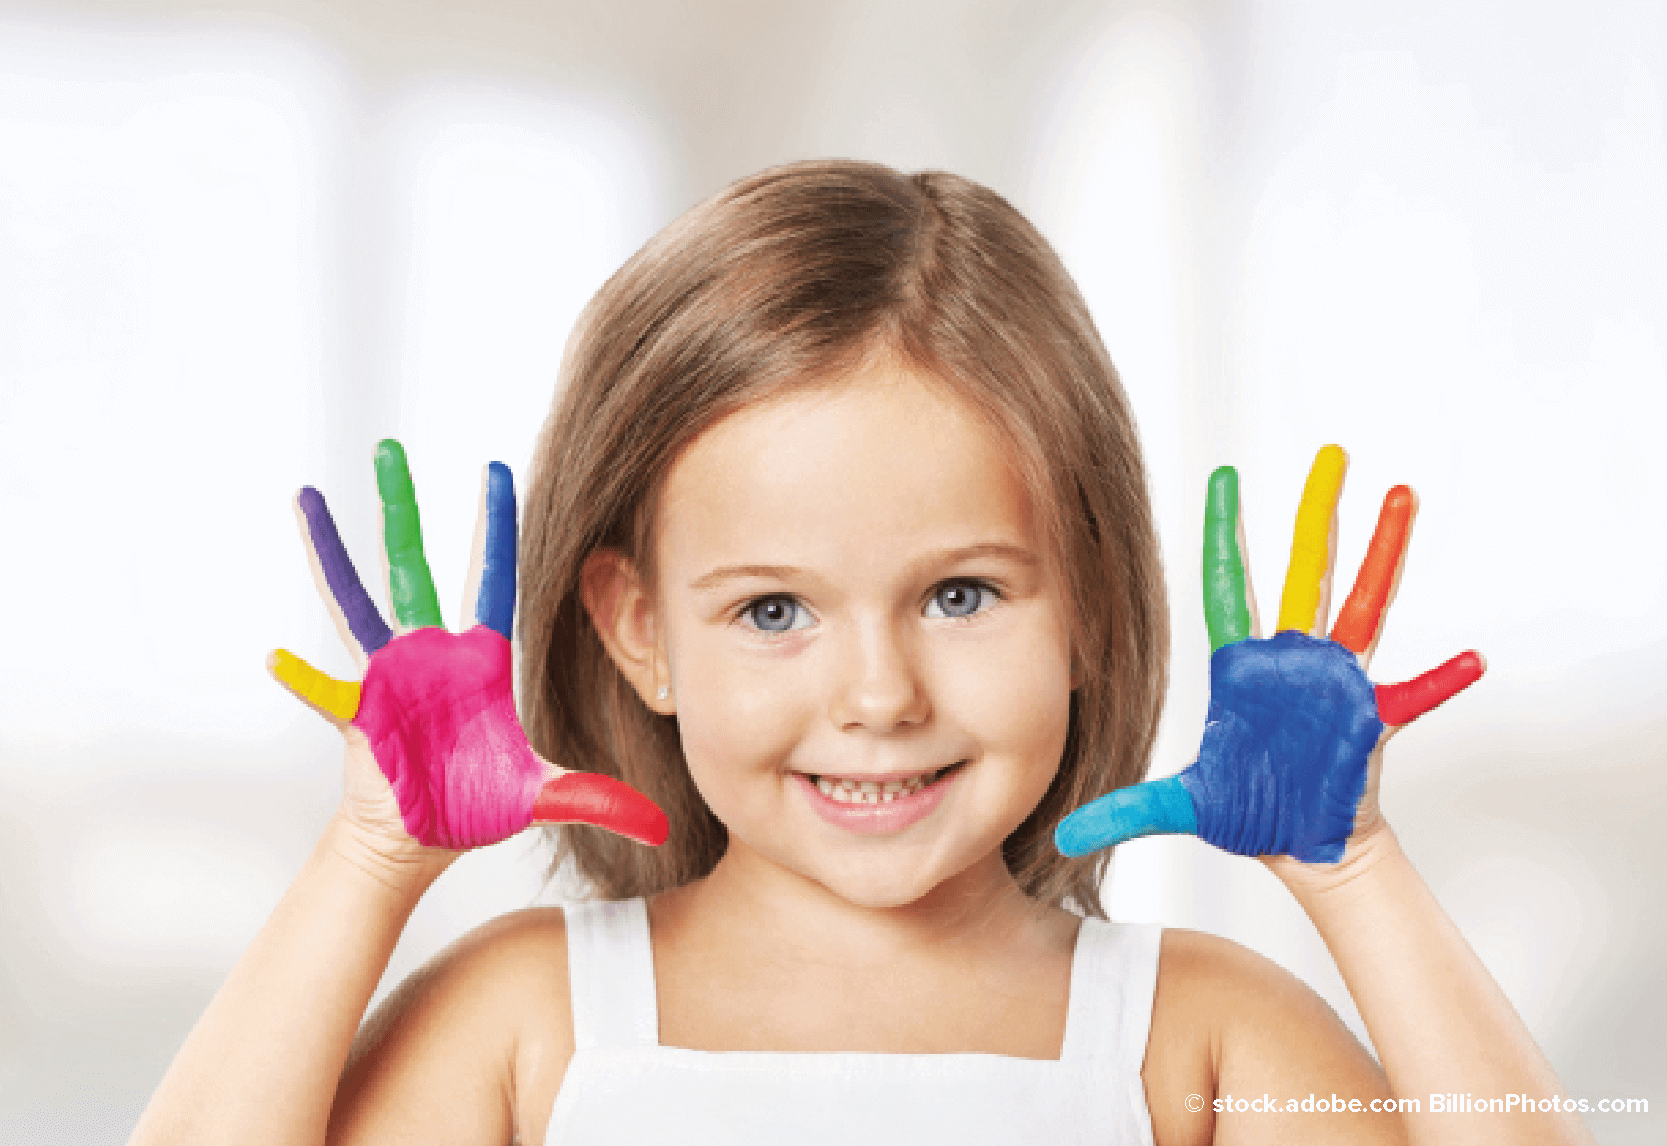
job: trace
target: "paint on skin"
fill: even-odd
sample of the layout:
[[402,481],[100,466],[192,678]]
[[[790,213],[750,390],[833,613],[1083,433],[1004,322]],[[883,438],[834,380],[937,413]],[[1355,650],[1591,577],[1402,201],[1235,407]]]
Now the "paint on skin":
[[1211,658],[1211,704],[1198,760],[1177,776],[1121,789],[1074,812],[1056,830],[1056,843],[1065,855],[1079,855],[1144,835],[1163,833],[1195,834],[1222,850],[1249,856],[1285,854],[1306,862],[1337,862],[1353,829],[1356,809],[1365,790],[1368,759],[1385,725],[1378,717],[1373,689],[1352,653],[1332,641],[1288,630],[1266,640],[1246,640],[1222,647]]
[[1073,812],[1055,831],[1056,846],[1066,856],[1077,856],[1150,834],[1195,834],[1222,849],[1245,855],[1287,854],[1305,862],[1337,862],[1344,850],[1365,785],[1368,760],[1384,727],[1405,725],[1479,680],[1486,666],[1478,653],[1467,652],[1404,684],[1371,686],[1354,653],[1336,642],[1286,630],[1267,640],[1249,640],[1222,647],[1211,658],[1211,709],[1198,761],[1177,776],[1120,789]]
[[543,784],[532,810],[532,821],[538,823],[586,823],[595,825],[652,846],[663,844],[669,835],[669,822],[662,811],[634,789],[613,777],[585,772],[568,772]]
[[1238,539],[1239,519],[1238,478],[1232,466],[1221,466],[1210,476],[1207,493],[1202,562],[1204,610],[1212,651],[1249,637],[1252,632],[1244,565]]
[[1065,818],[1055,831],[1055,846],[1066,857],[1081,856],[1127,840],[1155,834],[1198,834],[1198,821],[1191,794],[1176,776],[1119,790],[1086,805]]
[[1298,509],[1290,559],[1283,589],[1277,629],[1311,633],[1319,617],[1322,593],[1331,564],[1331,527],[1346,465],[1346,456],[1340,447],[1328,444],[1318,452],[1308,477]]
[[666,817],[652,802],[620,782],[600,777],[565,784],[579,774],[569,773],[547,787],[548,769],[528,744],[513,706],[511,644],[499,633],[483,625],[459,635],[428,626],[397,637],[372,660],[363,685],[360,708],[352,723],[366,733],[377,762],[395,792],[407,832],[424,845],[461,849],[496,843],[530,826],[540,808],[557,819],[589,821],[649,843],[666,839]]
[[429,626],[396,637],[371,661],[362,685],[361,705],[352,723],[364,731],[379,765],[396,793],[406,831],[424,845],[460,848],[483,846],[512,836],[532,823],[532,808],[548,774],[527,743],[513,705],[510,643],[492,629],[479,625],[460,635]]
[[1406,547],[1415,498],[1409,486],[1400,485],[1391,489],[1385,498],[1374,533],[1351,593],[1339,612],[1330,637],[1357,654],[1364,654],[1376,636]]
[[1438,706],[1479,679],[1485,668],[1482,657],[1476,651],[1468,651],[1409,681],[1394,685],[1380,685],[1375,689],[1379,715],[1387,725],[1402,726]]
[[346,551],[322,493],[311,487],[303,487],[297,501],[306,524],[312,548],[317,558],[328,588],[341,611],[349,630],[367,655],[374,653],[388,643],[393,634],[365,589]]
[[1221,849],[1243,855],[1289,854],[1304,862],[1337,862],[1352,831],[1356,808],[1365,790],[1368,760],[1384,727],[1378,716],[1373,689],[1352,653],[1334,642],[1286,630],[1267,640],[1242,642],[1216,651],[1211,660],[1211,701],[1198,761],[1178,777],[1192,796],[1202,838]]
[[396,616],[414,630],[394,637],[369,598],[346,553],[322,496],[309,487],[298,499],[329,590],[370,659],[363,684],[335,680],[284,650],[275,650],[267,663],[274,676],[311,705],[364,731],[379,767],[394,790],[407,833],[425,845],[460,849],[496,843],[536,821],[591,823],[656,846],[668,837],[667,817],[651,801],[616,779],[570,772],[556,777],[529,746],[513,705],[511,634],[515,601],[517,548],[515,498],[510,470],[499,462],[489,466],[481,587],[475,608],[482,624],[459,636],[440,627],[437,602],[428,613],[412,600],[434,594],[423,552],[414,494],[401,447],[390,439],[377,452],[377,477],[383,500],[392,581],[408,590],[404,607],[396,596]]
[[[1341,449],[1328,445],[1317,458],[1303,495],[1279,631],[1271,640],[1222,640],[1236,632],[1249,633],[1248,600],[1237,528],[1237,480],[1229,466],[1212,474],[1207,501],[1203,567],[1206,618],[1212,641],[1210,710],[1198,760],[1178,776],[1125,788],[1094,801],[1064,819],[1054,835],[1059,851],[1073,857],[1149,834],[1196,834],[1221,849],[1245,855],[1287,854],[1305,862],[1335,862],[1342,857],[1364,789],[1369,759],[1385,727],[1405,725],[1475,682],[1485,667],[1479,654],[1468,652],[1405,684],[1372,687],[1357,659],[1375,640],[1404,552],[1416,498],[1402,485],[1387,494],[1362,570],[1329,640],[1310,636],[1330,559],[1331,525],[1345,461]],[[1293,585],[1301,591],[1295,614],[1290,613]],[[1299,559],[1310,563],[1302,577],[1296,576]]]
[[443,623],[434,587],[424,554],[418,508],[403,449],[397,441],[387,439],[379,443],[375,455],[375,472],[382,505],[385,547],[388,564],[390,601],[399,624],[408,630],[426,627],[440,627]]
[[516,506],[512,475],[508,467],[500,462],[492,462],[488,468],[486,499],[487,507],[487,524],[481,559],[480,585],[476,603],[476,621],[496,631],[507,640],[511,640],[516,593],[517,561],[517,533]]
[[1212,696],[1205,736],[1198,761],[1178,776],[1132,786],[1107,795],[1070,814],[1056,829],[1055,842],[1062,854],[1075,857],[1151,834],[1195,834],[1225,851],[1246,855],[1287,854],[1305,862],[1336,862],[1342,856],[1365,785],[1367,761],[1384,726],[1405,725],[1480,679],[1484,666],[1480,655],[1470,651],[1405,684],[1371,687],[1351,652],[1334,642],[1287,630],[1266,641],[1247,641],[1224,647],[1212,656]]
[[360,701],[360,687],[358,683],[338,680],[319,671],[304,660],[285,650],[277,649],[270,656],[268,667],[274,677],[308,703],[342,722],[351,721],[357,712]]

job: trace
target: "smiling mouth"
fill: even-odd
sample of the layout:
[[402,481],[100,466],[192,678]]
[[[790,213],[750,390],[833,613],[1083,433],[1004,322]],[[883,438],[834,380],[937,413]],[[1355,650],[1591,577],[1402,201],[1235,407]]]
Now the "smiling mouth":
[[952,765],[899,780],[876,781],[857,778],[808,775],[809,779],[825,797],[841,803],[875,805],[889,803],[912,796],[961,767],[963,760]]

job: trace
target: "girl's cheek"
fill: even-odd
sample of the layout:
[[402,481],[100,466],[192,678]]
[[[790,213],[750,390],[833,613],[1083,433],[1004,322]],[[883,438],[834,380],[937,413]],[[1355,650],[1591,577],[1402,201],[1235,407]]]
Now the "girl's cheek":
[[786,767],[801,706],[794,696],[792,672],[762,671],[755,665],[738,665],[718,654],[690,662],[678,695],[678,720],[686,756],[699,783],[703,774],[718,782],[727,770]]
[[991,747],[1004,747],[1011,751],[1047,753],[1056,740],[1061,748],[1069,718],[1071,684],[1068,646],[1059,628],[1046,613],[1022,618],[1029,623],[1014,626],[1010,639],[997,648],[967,647],[954,657],[944,681],[946,691],[939,701]]

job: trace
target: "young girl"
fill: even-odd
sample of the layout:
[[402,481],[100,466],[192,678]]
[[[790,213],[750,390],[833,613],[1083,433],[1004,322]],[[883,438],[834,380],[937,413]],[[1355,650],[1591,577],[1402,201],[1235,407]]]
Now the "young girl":
[[[1382,739],[1464,680],[1373,692],[1363,673],[1399,561],[1411,495],[1392,494],[1360,587],[1325,640],[1331,523],[1342,455],[1323,450],[1305,498],[1277,637],[1260,641],[1239,558],[1232,471],[1212,479],[1205,572],[1213,642],[1211,718],[1198,764],[1179,779],[1141,786],[1165,685],[1168,623],[1142,464],[1126,400],[1081,299],[1045,241],[999,197],[961,179],[826,162],[773,170],[738,184],[671,225],[606,284],[578,326],[537,460],[520,551],[523,741],[507,689],[517,543],[507,470],[488,474],[475,629],[455,637],[438,628],[404,457],[389,443],[378,453],[394,628],[360,588],[316,492],[300,502],[326,596],[368,664],[363,685],[327,681],[284,653],[273,670],[346,733],[346,795],[312,857],[181,1050],[133,1139],[161,1143],[993,1142],[1588,1141],[1522,1023],[1401,853],[1375,802]],[[1382,1070],[1308,988],[1231,942],[1105,921],[1097,894],[1109,842],[1166,829],[1266,858],[1329,944],[1372,1035]],[[462,848],[500,840],[534,821],[587,821],[556,831],[557,850],[594,888],[592,901],[501,918],[462,939],[360,1022],[409,912]],[[1514,1097],[1510,1113],[1432,1113],[1431,1094]]]

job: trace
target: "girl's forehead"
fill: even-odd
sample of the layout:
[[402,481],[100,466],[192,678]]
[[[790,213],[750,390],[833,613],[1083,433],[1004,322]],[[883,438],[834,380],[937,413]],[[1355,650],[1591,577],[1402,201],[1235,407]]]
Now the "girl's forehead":
[[972,544],[990,540],[1036,545],[1033,509],[1008,444],[948,385],[904,366],[882,360],[833,382],[780,395],[737,411],[703,432],[681,455],[668,474],[658,511],[661,558],[690,557],[720,549],[794,550],[804,559],[850,560],[877,548]]

